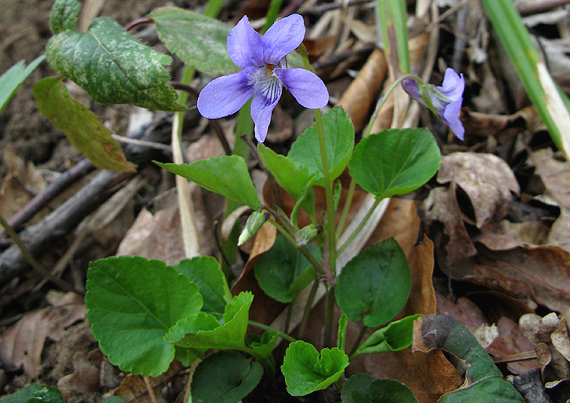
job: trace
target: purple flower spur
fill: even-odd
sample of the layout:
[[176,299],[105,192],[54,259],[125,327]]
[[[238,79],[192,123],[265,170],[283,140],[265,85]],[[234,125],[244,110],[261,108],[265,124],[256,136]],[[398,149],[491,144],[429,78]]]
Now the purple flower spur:
[[299,68],[286,68],[285,57],[302,43],[305,33],[304,19],[296,13],[274,23],[262,37],[254,30],[245,15],[231,31],[227,40],[227,47],[231,58],[242,71],[215,79],[205,86],[198,97],[197,106],[199,113],[204,117],[210,119],[218,119],[235,113],[253,96],[251,107],[251,116],[255,125],[255,136],[258,141],[263,142],[267,134],[272,112],[280,98],[283,84],[302,106],[309,109],[320,109],[328,103],[329,95],[326,87],[320,78],[310,71]]
[[418,81],[414,79],[406,79],[402,81],[402,88],[414,99],[430,109],[442,119],[444,120],[453,132],[460,140],[464,140],[464,136],[465,130],[459,118],[462,104],[465,85],[463,74],[459,75],[452,69],[448,68],[445,73],[444,79],[442,85],[437,87],[427,84],[418,84]]

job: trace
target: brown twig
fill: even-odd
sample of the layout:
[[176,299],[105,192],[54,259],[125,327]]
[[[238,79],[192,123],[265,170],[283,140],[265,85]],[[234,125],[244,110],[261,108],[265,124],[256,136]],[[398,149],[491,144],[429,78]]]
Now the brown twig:
[[570,4],[570,0],[553,0],[549,1],[546,1],[534,4],[531,4],[519,7],[518,10],[521,16],[527,16],[537,14],[543,12],[552,10],[563,5]]
[[[53,182],[41,191],[20,210],[9,219],[7,220],[7,224],[11,227],[17,230],[50,202],[73,184],[95,169],[92,163],[86,159],[84,159],[74,166],[59,176],[57,180]],[[2,229],[0,229],[0,238],[3,238],[8,234]]]

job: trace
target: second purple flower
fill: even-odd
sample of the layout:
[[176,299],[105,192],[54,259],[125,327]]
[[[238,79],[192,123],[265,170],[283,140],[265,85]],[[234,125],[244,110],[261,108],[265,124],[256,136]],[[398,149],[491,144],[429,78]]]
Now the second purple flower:
[[262,37],[254,30],[245,15],[231,31],[227,40],[227,45],[230,56],[236,65],[243,69],[242,71],[215,79],[205,86],[198,97],[197,106],[200,115],[210,119],[218,119],[235,113],[253,96],[251,107],[251,115],[255,125],[255,136],[258,141],[263,142],[267,134],[272,112],[280,98],[283,84],[302,106],[309,109],[318,109],[327,105],[329,97],[326,87],[320,78],[308,70],[297,68],[287,69],[285,65],[285,57],[302,43],[305,33],[304,19],[296,13],[274,23]]

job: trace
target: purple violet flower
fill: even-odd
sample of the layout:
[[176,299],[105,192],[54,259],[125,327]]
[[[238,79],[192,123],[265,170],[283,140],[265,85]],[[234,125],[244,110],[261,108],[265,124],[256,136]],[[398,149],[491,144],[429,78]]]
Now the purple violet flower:
[[402,87],[412,98],[430,109],[442,119],[445,121],[452,131],[460,140],[464,140],[464,136],[465,130],[459,118],[462,104],[465,85],[463,74],[459,75],[452,69],[448,68],[445,73],[444,79],[442,85],[435,87],[433,85],[419,84],[416,79],[406,79],[402,81]]
[[299,68],[286,69],[285,57],[302,43],[305,33],[305,28],[302,16],[293,14],[274,23],[262,37],[254,30],[245,15],[231,31],[227,40],[227,45],[230,56],[234,62],[242,71],[215,79],[205,86],[198,97],[197,108],[201,115],[209,119],[216,119],[231,115],[236,112],[253,96],[251,107],[251,115],[255,125],[255,136],[258,141],[263,142],[267,134],[272,112],[280,98],[283,84],[302,106],[309,109],[323,108],[328,102],[329,95],[326,87],[320,78],[310,71]]

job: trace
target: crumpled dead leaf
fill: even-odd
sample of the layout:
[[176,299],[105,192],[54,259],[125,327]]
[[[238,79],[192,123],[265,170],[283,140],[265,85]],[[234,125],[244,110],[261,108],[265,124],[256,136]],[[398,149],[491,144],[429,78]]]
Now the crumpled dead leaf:
[[58,388],[66,399],[76,395],[75,394],[96,391],[99,387],[99,369],[91,362],[89,360],[84,352],[79,351],[74,354],[73,361],[74,372],[61,378],[57,383]]
[[41,174],[35,167],[33,163],[29,162],[28,164],[8,146],[6,146],[2,158],[3,164],[8,170],[6,177],[0,186],[0,214],[6,219],[10,218],[47,185],[46,181]]
[[541,149],[531,153],[531,158],[536,168],[536,172],[540,177],[546,188],[546,194],[552,196],[561,206],[570,211],[570,193],[568,190],[568,185],[570,182],[570,163],[555,158],[552,148]]
[[543,380],[546,387],[554,401],[567,401],[570,397],[570,340],[568,336],[568,331],[565,318],[559,319],[555,313],[551,313],[542,318],[540,316],[533,314],[524,315],[520,321],[520,327],[525,335],[537,345],[535,349]]
[[[441,184],[451,183],[452,189],[455,184],[465,192],[471,204],[473,211],[476,228],[482,228],[485,223],[491,220],[497,221],[505,216],[512,201],[512,193],[519,194],[520,188],[514,174],[507,163],[496,155],[466,152],[464,153],[453,153],[442,158],[437,180]],[[468,213],[464,210],[464,214]]]
[[[149,391],[142,376],[134,375],[128,375],[114,393],[115,396],[119,396],[125,399],[126,403],[141,402],[150,402]],[[166,403],[160,392],[163,387],[171,381],[173,377],[179,373],[184,367],[178,360],[174,360],[167,371],[157,377],[147,379],[152,388],[158,403]]]
[[61,338],[65,329],[74,323],[85,318],[87,311],[82,297],[72,293],[67,293],[56,305],[31,313],[13,325],[0,336],[0,360],[3,366],[10,370],[16,370],[22,367],[27,375],[35,379],[39,375],[41,356],[46,338],[57,341]]

